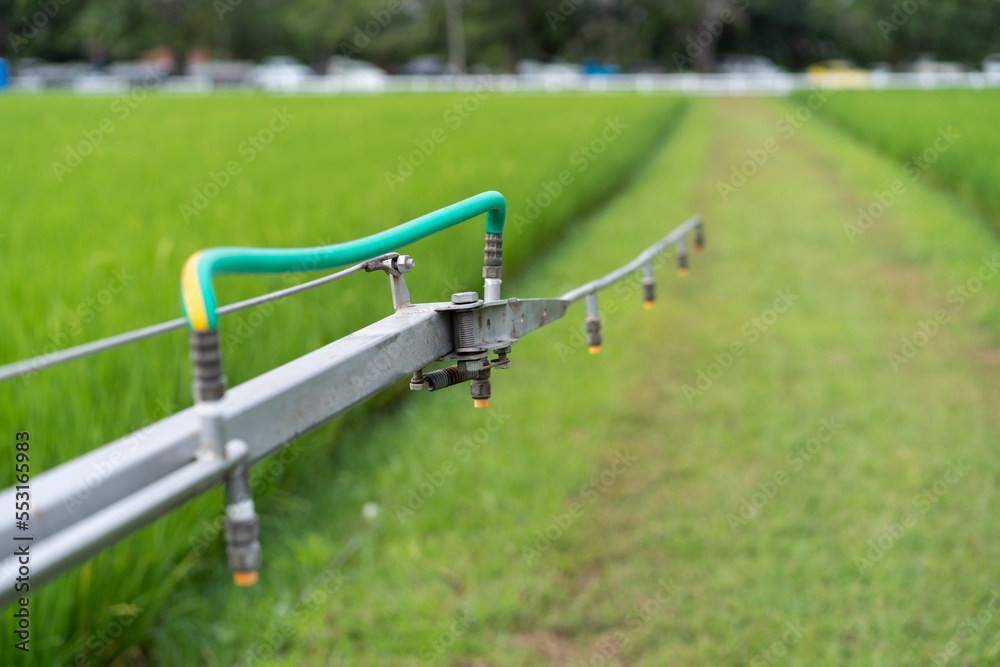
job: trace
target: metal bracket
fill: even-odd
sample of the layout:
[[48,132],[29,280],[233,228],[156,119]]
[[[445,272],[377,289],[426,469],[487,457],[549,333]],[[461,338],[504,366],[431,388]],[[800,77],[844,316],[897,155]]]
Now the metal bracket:
[[413,257],[395,254],[381,262],[371,260],[365,264],[366,272],[381,270],[386,272],[389,276],[394,312],[411,305],[410,295],[403,274],[410,272],[416,266]]

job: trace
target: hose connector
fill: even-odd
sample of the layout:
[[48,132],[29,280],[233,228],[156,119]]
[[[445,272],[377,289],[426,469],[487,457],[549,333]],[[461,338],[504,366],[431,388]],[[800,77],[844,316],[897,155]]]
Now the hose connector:
[[484,302],[490,302],[499,301],[503,273],[502,264],[502,234],[486,232],[484,246],[484,261],[483,276],[485,280],[484,289]]
[[225,383],[219,346],[219,337],[217,328],[203,331],[193,330],[189,333],[190,358],[192,363],[193,391],[194,402],[199,403],[219,400],[223,398],[225,391]]

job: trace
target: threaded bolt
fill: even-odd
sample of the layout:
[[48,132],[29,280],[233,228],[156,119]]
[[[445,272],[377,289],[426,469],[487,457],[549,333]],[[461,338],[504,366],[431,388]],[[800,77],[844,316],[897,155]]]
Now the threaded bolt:
[[468,311],[455,313],[456,339],[456,349],[461,349],[472,348],[475,343],[475,325],[473,313]]

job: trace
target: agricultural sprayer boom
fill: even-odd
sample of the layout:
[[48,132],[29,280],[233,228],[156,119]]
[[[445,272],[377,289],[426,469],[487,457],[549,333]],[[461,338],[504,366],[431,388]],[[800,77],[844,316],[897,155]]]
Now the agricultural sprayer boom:
[[[592,353],[600,351],[601,327],[597,292],[641,270],[645,307],[654,304],[654,259],[671,246],[676,246],[679,275],[687,274],[686,234],[694,231],[696,250],[704,245],[702,219],[688,219],[625,266],[556,298],[522,299],[500,297],[505,199],[497,192],[486,192],[386,231],[355,241],[316,248],[294,249],[214,248],[193,254],[182,271],[181,296],[184,318],[64,351],[54,359],[28,360],[0,368],[0,380],[188,325],[192,364],[194,406],[53,468],[33,479],[31,490],[30,584],[33,588],[216,485],[226,485],[225,536],[228,559],[238,585],[254,584],[261,561],[258,521],[247,477],[250,466],[409,375],[410,389],[432,391],[468,382],[475,408],[489,405],[492,371],[511,368],[510,347],[531,332],[562,317],[573,302],[585,298],[585,339]],[[218,316],[364,271],[389,275],[394,314],[233,388],[226,389],[219,345]],[[411,304],[405,277],[415,266],[413,259],[395,252],[397,248],[486,213],[483,299],[475,292],[454,293],[450,302]],[[354,263],[351,267],[315,281],[236,304],[217,307],[212,282],[221,273],[278,273],[333,269]],[[14,585],[21,569],[16,555],[0,561],[0,605],[17,597]],[[0,539],[8,544],[25,544],[13,525],[2,524]],[[14,506],[15,486],[0,492],[0,506]],[[425,372],[436,361],[452,361],[449,367]]]

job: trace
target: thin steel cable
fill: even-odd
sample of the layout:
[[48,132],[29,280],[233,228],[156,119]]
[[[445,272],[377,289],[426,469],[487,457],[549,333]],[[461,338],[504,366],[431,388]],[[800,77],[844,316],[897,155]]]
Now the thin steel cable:
[[[184,327],[186,323],[185,317],[172,320],[90,342],[52,353],[0,366],[0,382],[4,381],[75,359],[94,354],[135,342]],[[371,262],[397,257],[398,253],[387,253],[340,271],[311,281],[242,301],[218,307],[218,315],[226,315],[302,292],[343,278],[363,270]]]

